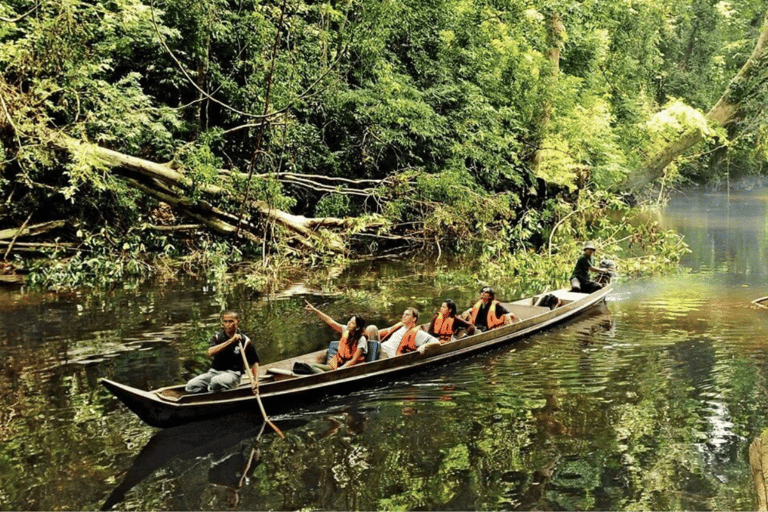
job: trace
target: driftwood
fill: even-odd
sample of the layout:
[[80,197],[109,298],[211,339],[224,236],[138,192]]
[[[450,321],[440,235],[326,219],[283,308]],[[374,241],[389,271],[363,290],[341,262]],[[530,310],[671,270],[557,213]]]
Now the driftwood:
[[26,277],[21,274],[0,274],[0,284],[18,285],[22,285],[26,282]]
[[768,429],[752,442],[749,449],[749,454],[750,464],[757,494],[757,501],[756,510],[760,512],[764,512],[768,511],[768,482],[765,480],[768,475]]
[[12,246],[15,251],[39,251],[45,249],[75,249],[78,245],[73,243],[37,242],[15,242],[15,243],[4,241],[0,241],[0,247],[7,247]]

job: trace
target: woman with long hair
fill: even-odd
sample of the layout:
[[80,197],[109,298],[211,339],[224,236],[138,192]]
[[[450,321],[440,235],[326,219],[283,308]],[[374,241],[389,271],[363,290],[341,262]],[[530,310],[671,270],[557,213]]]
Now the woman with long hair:
[[345,326],[339,323],[307,302],[305,309],[314,313],[327,324],[336,332],[340,334],[339,348],[336,354],[328,360],[327,364],[312,364],[313,368],[322,371],[334,370],[338,368],[349,367],[364,361],[367,350],[367,340],[364,335],[365,325],[365,319],[359,315],[353,314]]
[[471,334],[474,329],[470,323],[457,316],[457,307],[454,301],[447,298],[442,303],[438,311],[433,317],[427,330],[429,334],[440,340],[441,344],[447,343],[462,329],[467,329],[467,334]]

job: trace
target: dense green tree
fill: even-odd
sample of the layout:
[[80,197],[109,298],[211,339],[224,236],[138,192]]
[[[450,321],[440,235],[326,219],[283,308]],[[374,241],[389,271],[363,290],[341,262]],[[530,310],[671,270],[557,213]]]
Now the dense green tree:
[[[444,247],[498,259],[515,250],[571,251],[564,237],[602,237],[585,213],[634,171],[646,169],[650,157],[690,126],[730,143],[744,168],[763,163],[763,74],[750,75],[728,132],[716,131],[702,109],[715,104],[756,43],[764,7],[755,1],[666,0],[611,4],[570,0],[441,0],[302,3],[214,0],[187,2],[117,0],[113,2],[9,0],[0,6],[0,79],[2,155],[0,230],[67,219],[69,223],[46,236],[81,265],[85,250],[104,256],[120,251],[125,262],[146,261],[145,253],[193,259],[221,243],[236,247],[235,256],[317,255],[426,246],[440,253]],[[685,175],[702,175],[701,168],[689,164],[679,170]]]

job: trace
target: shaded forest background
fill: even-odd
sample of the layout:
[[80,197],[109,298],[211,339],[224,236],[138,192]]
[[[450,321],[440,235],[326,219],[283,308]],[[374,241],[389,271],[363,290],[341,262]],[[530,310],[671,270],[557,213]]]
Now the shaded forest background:
[[156,1],[3,1],[0,5],[0,263],[6,274],[29,273],[30,283],[48,287],[115,283],[133,276],[215,273],[246,267],[252,285],[263,288],[294,270],[357,258],[422,254],[464,258],[488,278],[513,275],[562,280],[585,239],[596,239],[601,252],[619,260],[626,273],[673,265],[686,249],[679,237],[660,228],[643,207],[679,185],[763,174],[766,160],[768,25],[764,3],[754,0],[575,1],[567,0],[352,0],[335,2],[192,0]]

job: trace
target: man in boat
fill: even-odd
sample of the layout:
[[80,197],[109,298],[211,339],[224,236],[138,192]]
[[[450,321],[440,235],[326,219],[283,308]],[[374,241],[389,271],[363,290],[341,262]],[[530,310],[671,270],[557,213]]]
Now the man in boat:
[[428,347],[440,345],[441,342],[416,325],[419,315],[417,308],[409,307],[404,312],[401,321],[391,327],[378,331],[378,334],[383,341],[381,347],[383,353],[388,357],[399,355],[418,350],[423,355]]
[[587,242],[583,248],[584,253],[577,259],[570,281],[572,292],[588,293],[592,293],[602,288],[605,285],[591,280],[590,281],[589,272],[604,273],[609,274],[610,270],[605,268],[595,267],[593,256],[596,250],[593,242]]
[[[221,315],[222,330],[213,335],[209,340],[208,356],[212,358],[211,368],[207,372],[192,379],[186,385],[185,390],[190,393],[222,391],[235,388],[239,383],[243,370],[243,360],[240,350],[243,345],[248,363],[251,367],[253,375],[258,376],[258,368],[259,358],[254,346],[249,337],[239,330],[239,314],[229,310]],[[254,390],[257,383],[253,381]]]
[[495,299],[495,292],[492,287],[486,286],[481,289],[480,294],[480,298],[476,304],[469,310],[463,314],[476,329],[483,332],[504,325],[508,325],[519,319],[511,312],[506,309],[499,301]]

